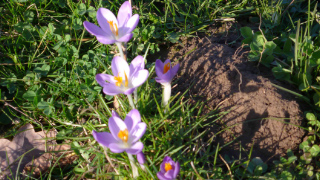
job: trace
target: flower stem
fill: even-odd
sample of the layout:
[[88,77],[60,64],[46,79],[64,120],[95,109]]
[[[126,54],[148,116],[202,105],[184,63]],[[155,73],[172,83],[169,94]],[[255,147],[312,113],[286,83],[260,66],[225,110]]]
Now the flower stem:
[[126,60],[125,56],[124,55],[122,47],[122,43],[116,42],[116,44],[119,50],[121,57]]
[[171,96],[171,83],[165,83],[167,84],[163,84],[163,89],[162,104],[164,108],[165,106],[165,108],[164,112],[166,113],[169,109],[169,100]]
[[133,110],[134,108],[135,110],[135,106],[133,102],[132,95],[130,94],[127,95],[129,102],[129,103]]
[[137,105],[138,98],[137,87],[134,91],[134,103]]
[[134,162],[134,158],[133,158],[132,154],[127,153],[131,166],[133,175],[133,178],[136,179],[139,175],[137,167]]

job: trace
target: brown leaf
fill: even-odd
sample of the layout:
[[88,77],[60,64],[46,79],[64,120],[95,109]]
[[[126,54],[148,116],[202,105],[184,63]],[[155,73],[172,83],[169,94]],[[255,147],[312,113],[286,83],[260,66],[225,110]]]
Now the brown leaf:
[[[77,159],[77,156],[71,151],[67,151],[70,150],[70,146],[65,144],[66,145],[58,145],[52,150],[54,151],[58,151],[58,153],[46,153],[37,158],[25,165],[24,169],[22,174],[26,174],[31,175],[34,177],[38,177],[45,172],[51,167],[55,164],[60,166],[61,167],[65,166],[72,163],[73,161]],[[60,161],[56,162],[57,158]]]
[[41,131],[39,132],[35,132],[33,126],[30,124],[26,124],[19,129],[18,132],[12,141],[5,139],[0,139],[0,167],[1,171],[0,175],[0,179],[6,179],[10,178],[13,179],[16,177],[16,173],[20,173],[26,164],[34,159],[35,159],[42,155],[43,153],[48,152],[54,149],[54,144],[56,144],[55,140],[51,140],[57,135],[54,131],[49,131],[45,132]]

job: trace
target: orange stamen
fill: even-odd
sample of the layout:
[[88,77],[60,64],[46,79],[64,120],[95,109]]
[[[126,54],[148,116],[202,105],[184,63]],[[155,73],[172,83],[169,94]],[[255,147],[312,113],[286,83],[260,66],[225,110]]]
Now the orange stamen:
[[124,71],[125,77],[125,87],[128,87],[128,78],[125,72]]
[[[123,80],[121,76],[118,74],[118,76],[116,76],[115,75],[114,80],[116,80],[116,84],[115,82],[116,86],[119,86],[120,87],[122,83],[123,85]],[[124,86],[127,87],[128,87],[128,78],[125,72],[124,73],[125,77],[125,81]]]
[[167,73],[168,70],[170,70],[170,63],[166,63],[168,64],[165,64],[163,71],[164,74]]
[[118,81],[114,84],[117,84],[115,85],[120,87],[122,83],[122,77],[118,75],[119,76],[115,76],[114,79],[114,80]]
[[113,21],[107,21],[109,24],[110,29],[114,35],[118,36],[118,28],[116,23],[113,23]]
[[118,134],[118,136],[122,141],[127,142],[128,140],[128,130],[126,129],[124,130],[120,130]]
[[172,169],[172,167],[170,163],[165,163],[165,171],[167,172]]

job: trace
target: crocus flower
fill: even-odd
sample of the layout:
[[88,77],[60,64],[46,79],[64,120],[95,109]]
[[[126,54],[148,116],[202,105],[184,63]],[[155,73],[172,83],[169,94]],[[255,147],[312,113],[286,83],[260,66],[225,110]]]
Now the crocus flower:
[[157,59],[155,65],[155,69],[157,76],[155,79],[157,82],[162,84],[163,86],[162,104],[165,108],[166,107],[164,111],[165,113],[168,109],[168,103],[171,96],[171,82],[173,78],[177,73],[180,65],[179,64],[179,63],[173,67],[172,68],[171,63],[169,59],[167,59],[163,64],[161,60]]
[[158,83],[165,84],[170,84],[173,78],[177,73],[179,69],[179,63],[173,67],[172,68],[171,63],[169,59],[167,59],[163,64],[161,60],[157,59],[155,65],[155,69],[157,76],[155,79]]
[[146,128],[146,124],[143,122],[141,122],[141,117],[139,111],[133,108],[127,115],[124,121],[119,118],[115,113],[109,119],[108,125],[111,133],[105,132],[98,132],[94,131],[92,132],[93,136],[97,142],[101,145],[110,149],[114,153],[120,153],[125,151],[129,154],[137,154],[142,151],[143,147],[143,143],[138,140],[145,134]]
[[172,180],[176,179],[176,178],[180,171],[180,167],[179,162],[175,162],[168,156],[166,156],[160,166],[160,172],[157,173],[157,177],[161,180]]
[[131,63],[129,67],[128,63],[124,59],[118,56],[117,56],[113,58],[111,65],[113,76],[108,74],[97,74],[96,76],[96,80],[103,88],[103,92],[108,95],[115,95],[123,93],[121,94],[129,95],[138,87],[144,83],[147,79],[149,74],[148,70],[144,69],[144,61],[142,56],[137,56]]
[[132,9],[130,3],[126,0],[121,6],[118,12],[117,19],[115,16],[109,9],[99,8],[97,12],[97,20],[100,27],[92,23],[85,21],[83,24],[85,28],[88,32],[96,37],[99,42],[103,44],[112,44],[118,42],[128,42],[133,36],[132,32],[138,24],[139,20],[139,14],[132,15]]

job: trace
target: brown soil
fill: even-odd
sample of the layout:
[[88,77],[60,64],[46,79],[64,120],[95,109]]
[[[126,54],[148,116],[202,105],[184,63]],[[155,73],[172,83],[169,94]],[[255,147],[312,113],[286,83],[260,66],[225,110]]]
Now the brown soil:
[[[245,51],[236,54],[236,50],[240,45],[240,40],[233,41],[236,37],[231,37],[232,46],[219,43],[227,43],[231,41],[225,38],[221,38],[222,34],[209,37],[187,39],[181,44],[170,48],[168,54],[162,54],[162,61],[167,58],[177,61],[181,64],[179,75],[177,78],[178,85],[178,89],[183,92],[190,87],[191,97],[200,97],[201,100],[208,100],[207,105],[206,112],[219,106],[220,112],[229,111],[221,120],[219,128],[215,128],[216,138],[216,143],[220,143],[220,147],[232,141],[232,143],[223,148],[221,152],[237,159],[240,155],[239,148],[244,148],[240,157],[244,157],[250,152],[250,148],[253,146],[252,157],[260,157],[265,161],[272,159],[281,155],[285,155],[288,149],[296,149],[305,134],[304,130],[293,125],[302,125],[304,118],[300,101],[294,96],[284,91],[275,88],[271,83],[287,88],[292,88],[287,84],[275,80],[270,69],[261,66],[257,66],[257,63],[249,62],[245,56]],[[216,133],[223,129],[221,134]]]

